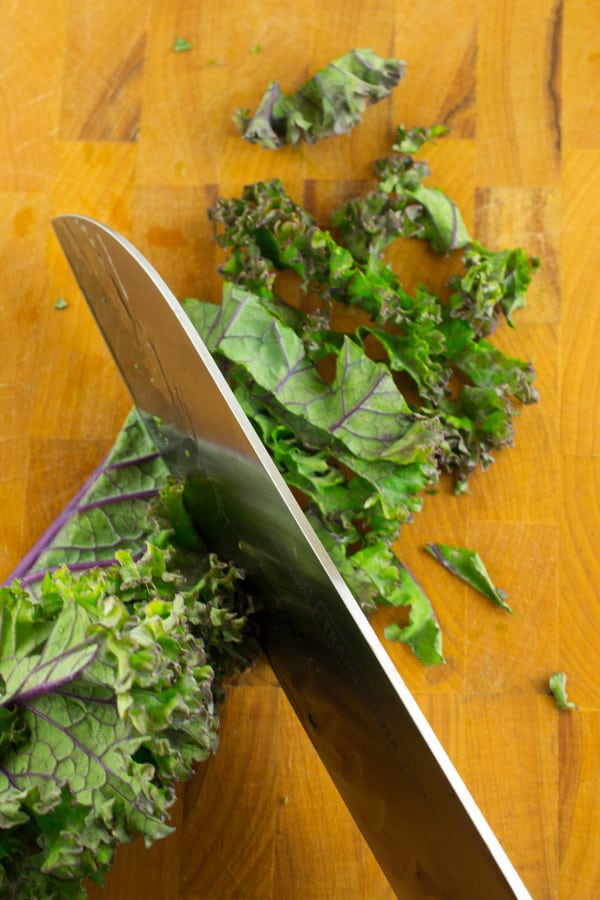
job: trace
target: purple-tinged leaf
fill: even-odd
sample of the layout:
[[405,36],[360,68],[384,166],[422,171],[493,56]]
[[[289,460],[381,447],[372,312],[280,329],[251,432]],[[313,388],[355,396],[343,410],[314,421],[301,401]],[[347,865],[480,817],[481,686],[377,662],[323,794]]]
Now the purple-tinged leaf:
[[80,676],[84,670],[96,657],[98,650],[98,639],[86,633],[91,620],[82,608],[73,603],[66,604],[52,626],[39,653],[24,653],[22,634],[26,645],[30,643],[28,637],[18,626],[18,620],[21,610],[19,602],[11,602],[15,595],[3,589],[0,605],[0,673],[4,683],[4,692],[0,698],[0,706],[28,703],[41,694],[51,692]]
[[512,608],[506,603],[506,592],[494,585],[478,553],[470,549],[434,543],[427,543],[426,548],[429,553],[450,572],[463,580],[469,585],[506,611],[513,614]]
[[134,553],[142,553],[149,532],[148,505],[166,483],[169,476],[167,468],[148,435],[138,413],[134,408],[127,418],[112,449],[106,458],[95,470],[59,516],[25,556],[6,580],[5,585],[17,579],[36,592],[45,574],[64,565],[75,571],[114,564],[118,550],[128,549]]

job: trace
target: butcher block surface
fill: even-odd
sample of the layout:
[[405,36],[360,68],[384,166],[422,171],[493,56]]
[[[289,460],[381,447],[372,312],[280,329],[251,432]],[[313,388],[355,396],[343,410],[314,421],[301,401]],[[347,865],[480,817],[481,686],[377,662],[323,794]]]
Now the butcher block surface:
[[[0,245],[2,280],[0,306],[0,575],[5,578],[110,448],[131,403],[52,233],[51,216],[69,212],[90,215],[121,231],[150,259],[178,296],[219,297],[218,256],[206,210],[218,195],[235,196],[247,182],[279,176],[293,196],[322,217],[342,198],[368,190],[373,160],[388,153],[395,125],[447,124],[452,133],[424,151],[436,183],[457,201],[473,234],[489,247],[522,246],[542,260],[525,309],[515,314],[516,329],[502,325],[493,340],[508,353],[534,361],[540,400],[516,419],[515,447],[501,451],[491,469],[472,478],[470,493],[457,498],[445,481],[402,535],[397,550],[429,595],[444,633],[445,664],[425,668],[404,645],[384,644],[535,900],[593,900],[600,896],[600,567],[598,559],[600,412],[599,268],[600,264],[600,4],[592,0],[344,0],[291,2],[192,0],[12,0],[2,4],[0,82]],[[221,748],[181,790],[171,818],[176,832],[149,850],[137,843],[120,849],[104,890],[89,888],[94,900],[381,900],[394,896],[292,711],[266,662],[262,659],[230,687],[222,713]],[[230,118],[237,107],[254,107],[272,78],[289,93],[318,69],[355,46],[407,61],[406,76],[390,98],[368,109],[355,132],[308,146],[269,152],[241,140]],[[429,540],[476,548],[516,612],[509,616],[445,572],[422,548]],[[547,691],[548,677],[563,670],[576,710],[560,711]],[[428,280],[421,254],[406,279]],[[372,620],[379,634],[391,616],[382,610]],[[192,43],[189,51],[172,51],[178,35]]]

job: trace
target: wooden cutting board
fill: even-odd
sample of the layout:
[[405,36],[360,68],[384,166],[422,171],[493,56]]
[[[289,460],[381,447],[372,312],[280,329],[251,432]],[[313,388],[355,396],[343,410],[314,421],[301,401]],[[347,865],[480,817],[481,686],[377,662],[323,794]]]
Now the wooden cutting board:
[[[592,0],[362,0],[296,0],[291,4],[249,0],[128,0],[34,0],[2,4],[1,39],[0,181],[2,282],[0,343],[0,575],[6,576],[109,448],[131,404],[50,231],[50,218],[65,211],[89,214],[125,233],[150,258],[177,294],[218,299],[217,256],[205,210],[219,193],[231,197],[246,183],[279,175],[291,194],[322,216],[341,198],[366,189],[373,159],[387,154],[394,125],[448,124],[453,133],[426,153],[436,183],[457,200],[474,235],[492,247],[522,245],[543,262],[515,331],[503,326],[493,340],[512,354],[534,360],[542,402],[518,418],[514,449],[502,452],[490,470],[473,477],[470,494],[457,499],[445,485],[401,537],[399,551],[433,601],[445,635],[446,665],[424,669],[404,646],[386,644],[388,650],[536,900],[593,900],[600,895],[600,613],[598,548],[600,365],[598,266],[600,187],[600,5]],[[309,744],[265,661],[231,687],[222,715],[222,748],[182,790],[172,818],[177,832],[148,851],[136,844],[120,851],[104,892],[93,889],[89,896],[106,900],[313,900],[389,898],[390,890]],[[408,73],[391,100],[370,109],[356,132],[317,145],[272,153],[241,141],[230,120],[237,106],[253,106],[272,77],[288,92],[322,66],[355,46],[406,59]],[[421,549],[427,539],[476,547],[517,612],[510,618],[452,580]],[[548,676],[564,670],[578,711],[560,713],[547,693]],[[407,284],[428,278],[421,255],[396,257]],[[171,49],[177,35],[189,39],[193,49],[176,54]],[[373,621],[380,632],[388,615],[379,613]],[[54,309],[57,297],[67,298],[66,309]]]

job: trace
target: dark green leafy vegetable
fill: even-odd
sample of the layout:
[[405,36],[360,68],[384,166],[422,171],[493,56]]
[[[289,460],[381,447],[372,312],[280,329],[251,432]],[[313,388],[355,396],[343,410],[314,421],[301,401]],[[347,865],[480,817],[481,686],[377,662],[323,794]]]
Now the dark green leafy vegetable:
[[468,245],[471,239],[457,206],[442,190],[423,185],[423,179],[431,174],[427,163],[415,160],[413,156],[427,142],[431,142],[448,131],[444,126],[407,129],[400,125],[396,132],[396,141],[391,149],[396,152],[391,157],[375,161],[374,172],[379,186],[364,197],[351,199],[332,214],[332,223],[341,233],[343,241],[356,259],[365,262],[372,256],[379,257],[388,245],[399,237],[417,237],[428,241],[437,252],[446,253]]
[[[400,521],[408,521],[421,504],[418,492],[437,478],[433,457],[439,435],[435,421],[413,415],[384,365],[372,361],[357,344],[347,338],[338,348],[333,381],[324,380],[290,321],[301,327],[301,320],[294,316],[278,317],[272,313],[271,302],[229,283],[219,306],[188,298],[183,307],[227,373],[233,389],[291,487],[298,488],[309,503],[307,511],[313,526],[365,611],[371,611],[379,604],[405,605],[416,601],[412,591],[404,590],[398,563],[389,545],[397,536]],[[398,639],[406,640],[423,662],[441,662],[440,630],[430,605],[423,595],[409,625],[395,633]]]
[[284,95],[277,82],[272,82],[267,88],[254,115],[247,109],[237,111],[234,117],[235,124],[246,140],[274,150],[285,144],[297,145],[303,140],[312,143],[319,139],[348,132],[359,123],[367,105],[387,97],[400,80],[404,71],[404,64],[400,60],[380,58],[369,49],[354,49],[319,71],[293,94]]
[[[398,565],[388,565],[399,529],[420,507],[422,490],[433,487],[444,470],[456,475],[456,492],[465,491],[471,471],[489,466],[497,449],[512,443],[516,404],[536,401],[531,364],[507,356],[482,336],[495,328],[500,311],[508,318],[522,303],[535,263],[521,251],[488,251],[472,240],[456,206],[442,191],[421,184],[430,169],[411,155],[447,131],[442,125],[431,128],[398,129],[392,157],[375,164],[378,190],[345,204],[331,219],[345,246],[288,195],[278,179],[246,186],[240,198],[219,199],[208,215],[221,227],[216,240],[229,253],[220,270],[227,283],[220,308],[188,298],[185,308],[213,352],[288,483],[302,493],[315,528],[366,611],[394,596],[411,608],[411,624],[387,628],[387,636],[406,641],[424,662],[442,660],[439,629],[429,602]],[[425,238],[438,253],[463,250],[464,272],[451,279],[445,298],[420,287],[410,296],[382,255],[384,248],[399,237]],[[318,298],[318,312],[308,313],[296,302],[290,306],[277,292],[279,272],[294,271],[305,294]],[[357,311],[357,326],[342,332],[333,326],[332,313],[340,303]]]
[[[210,213],[213,220],[223,226],[217,240],[230,254],[221,269],[223,276],[268,301],[273,316],[282,317],[303,337],[309,355],[316,360],[338,352],[343,342],[351,340],[363,348],[374,339],[380,352],[384,352],[389,370],[410,376],[421,399],[412,412],[439,420],[443,436],[438,445],[440,468],[457,473],[457,491],[464,490],[469,473],[476,467],[490,465],[494,451],[513,442],[514,401],[530,403],[537,399],[531,364],[509,357],[480,338],[479,318],[472,321],[466,305],[455,311],[449,302],[420,286],[413,297],[406,292],[390,267],[372,253],[364,263],[335,241],[330,232],[318,226],[311,215],[290,198],[279,180],[247,186],[239,199],[220,199]],[[288,311],[273,293],[276,275],[287,268],[299,275],[303,289],[318,296],[322,304],[318,318]],[[369,319],[360,323],[353,332],[342,336],[330,327],[330,312],[335,301],[366,313]],[[457,386],[451,394],[448,387],[452,378]],[[508,278],[507,289],[512,291],[513,281]],[[500,282],[494,277],[494,293]]]
[[223,698],[223,679],[246,666],[255,650],[247,619],[249,603],[241,591],[241,573],[207,553],[184,508],[182,485],[171,481],[136,414],[131,414],[109,456],[55,524],[20,565],[17,578],[0,592],[0,896],[25,898],[85,897],[84,878],[100,883],[118,845],[142,835],[147,844],[169,833],[168,811],[175,798],[175,783],[192,775],[192,764],[205,758],[217,748],[218,705]]
[[571,709],[578,709],[577,704],[568,699],[566,688],[566,682],[567,678],[565,672],[558,672],[552,674],[549,679],[549,689],[553,696],[559,709],[563,711]]
[[493,602],[508,612],[513,613],[512,609],[506,602],[506,592],[498,588],[493,584],[482,560],[477,552],[469,549],[434,543],[427,543],[426,548],[431,555],[446,568]]

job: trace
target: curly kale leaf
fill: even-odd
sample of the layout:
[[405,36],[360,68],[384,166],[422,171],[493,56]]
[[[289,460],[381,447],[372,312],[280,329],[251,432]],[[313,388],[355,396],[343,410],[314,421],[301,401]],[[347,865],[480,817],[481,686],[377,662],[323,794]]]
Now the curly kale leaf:
[[[434,429],[431,423],[414,415],[384,365],[373,361],[351,339],[345,338],[337,357],[335,376],[330,385],[322,378],[295,331],[271,315],[262,305],[259,298],[240,288],[228,284],[225,290],[223,300],[205,337],[209,349],[242,367],[254,381],[291,414],[306,420],[309,426],[325,435],[329,444],[341,443],[345,450],[366,460],[386,460],[405,463],[430,455]],[[191,311],[192,302],[188,302],[186,310]]]
[[[18,578],[0,591],[0,896],[85,898],[84,878],[100,883],[118,845],[141,835],[148,844],[170,832],[168,817],[177,781],[190,777],[194,763],[204,759],[217,747],[217,707],[223,696],[223,679],[248,665],[256,649],[247,620],[251,604],[242,592],[242,573],[205,551],[182,502],[183,485],[170,479],[134,410],[106,460],[18,568]],[[91,533],[100,537],[95,561]],[[58,566],[61,555],[71,564]],[[111,530],[110,548],[103,538]]]
[[407,129],[399,125],[393,150],[399,154],[375,161],[374,172],[379,186],[364,197],[350,199],[332,214],[332,223],[339,230],[344,244],[356,259],[364,263],[372,256],[380,257],[388,245],[400,237],[417,237],[428,241],[436,252],[445,254],[470,243],[471,239],[457,205],[440,189],[425,186],[422,182],[431,172],[426,162],[414,160],[413,155],[428,141],[433,141],[448,130],[443,126]]
[[[361,310],[371,317],[373,325],[364,325],[356,330],[352,338],[362,346],[367,335],[376,341],[387,356],[391,370],[408,372],[424,395],[436,399],[443,394],[450,372],[442,358],[443,336],[438,327],[443,311],[439,299],[424,288],[419,288],[414,296],[409,295],[389,266],[372,256],[364,267],[325,230],[320,228],[309,214],[286,194],[283,184],[276,179],[245,187],[240,199],[220,199],[210,213],[212,219],[224,227],[216,240],[231,252],[221,271],[225,278],[272,302],[274,281],[278,270],[291,269],[301,278],[303,288],[313,292],[326,302],[335,301]],[[321,320],[310,351],[313,359],[328,340],[325,353],[340,346],[343,338],[336,340]],[[309,338],[310,319],[305,319],[303,339]]]
[[318,72],[296,91],[290,95],[284,95],[276,81],[269,84],[255,113],[240,108],[233,116],[236,126],[245,139],[269,149],[276,149],[285,144],[298,145],[302,140],[312,143],[323,138],[348,132],[359,123],[367,105],[387,97],[399,82],[404,72],[404,64],[401,60],[381,58],[369,49],[353,49]]
[[[0,758],[0,804],[3,828],[11,828],[12,857],[2,860],[0,883],[10,896],[18,896],[34,870],[46,876],[46,890],[59,888],[60,882],[98,876],[110,862],[116,844],[143,834],[147,844],[169,832],[165,816],[174,799],[174,779],[190,776],[192,763],[205,757],[216,748],[216,720],[211,689],[212,671],[206,660],[203,641],[192,629],[198,592],[181,590],[174,573],[168,572],[165,552],[151,546],[138,564],[127,551],[118,551],[123,564],[106,569],[74,574],[64,568],[44,578],[38,600],[18,585],[2,589],[2,634],[24,634],[24,642],[12,636],[3,647],[2,668],[7,690],[1,701],[2,709],[16,710],[24,728],[18,742],[3,746]],[[23,624],[32,617],[38,623],[37,636],[47,628],[48,636],[36,647]]]
[[524,305],[532,275],[539,266],[539,259],[528,256],[522,248],[494,251],[487,249],[471,237],[457,206],[442,190],[425,186],[422,182],[430,173],[428,164],[414,159],[412,154],[447,130],[442,126],[407,130],[399,125],[393,150],[399,153],[377,161],[374,168],[379,187],[362,198],[351,199],[333,213],[332,220],[342,237],[343,242],[356,260],[366,264],[371,257],[380,257],[387,246],[400,237],[415,237],[426,240],[437,253],[447,254],[462,247],[464,272],[451,278],[448,286],[451,290],[449,301],[451,314],[468,321],[477,337],[493,332],[501,312],[511,326],[513,312]]
[[480,386],[465,384],[461,388],[457,396],[447,398],[441,401],[437,410],[442,426],[444,441],[440,447],[439,462],[441,468],[453,474],[455,481],[455,492],[459,494],[467,490],[469,476],[476,468],[487,469],[494,460],[494,453],[503,447],[513,445],[514,430],[513,421],[515,410],[510,398],[492,386]]
[[23,584],[35,591],[46,572],[66,564],[72,571],[84,571],[88,568],[113,564],[118,550],[141,551],[154,525],[148,515],[149,505],[167,483],[169,476],[168,469],[148,435],[136,410],[131,410],[110,452],[42,537],[24,557],[6,582],[19,578]]
[[525,404],[537,402],[538,396],[534,383],[535,375],[532,363],[508,356],[487,340],[477,337],[470,324],[461,319],[446,316],[439,328],[444,338],[444,352],[447,359],[474,385],[481,387],[492,387],[503,395],[511,396]]
[[289,268],[301,278],[303,288],[311,290],[324,300],[333,300],[363,309],[379,322],[402,322],[417,310],[414,299],[407,295],[391,269],[377,260],[370,260],[367,268],[358,264],[347,249],[337,244],[330,233],[318,225],[310,214],[288,196],[281,181],[274,179],[245,187],[239,199],[220,198],[209,213],[212,220],[224,227],[217,237],[219,245],[229,250],[229,257],[220,270],[225,279],[244,286],[256,294],[270,297],[276,273]]
[[[308,356],[314,360],[338,352],[348,338],[370,353],[376,349],[392,373],[403,373],[413,380],[421,405],[413,403],[413,411],[442,421],[445,435],[438,449],[439,466],[456,474],[458,491],[464,489],[469,473],[479,466],[486,467],[493,459],[493,451],[512,442],[515,401],[529,403],[537,400],[531,364],[509,357],[483,339],[465,304],[460,310],[421,286],[412,297],[405,291],[391,268],[371,254],[365,264],[355,259],[297,203],[290,198],[279,180],[247,186],[238,200],[219,199],[210,216],[223,227],[217,241],[231,253],[222,269],[225,278],[255,293],[274,317],[290,325],[302,338]],[[322,307],[317,316],[306,316],[275,299],[273,292],[276,273],[289,268],[301,278],[303,288],[316,294],[326,304],[335,301],[362,310],[372,321],[360,323],[350,335],[336,334],[329,324],[327,306]],[[503,283],[510,292],[516,279],[493,280],[494,309],[500,309]],[[452,379],[457,386],[453,396],[447,389]],[[501,254],[488,253],[488,259],[498,259]],[[463,286],[465,295],[468,288],[467,272]],[[527,286],[520,280],[520,296]]]
[[[370,359],[359,344],[346,338],[329,350],[337,355],[333,380],[324,380],[302,341],[303,316],[273,315],[273,302],[228,283],[220,307],[188,298],[184,304],[188,315],[224,369],[239,401],[261,436],[288,484],[299,492],[314,527],[365,612],[380,604],[409,605],[417,599],[399,590],[401,577],[391,547],[401,526],[421,505],[420,491],[438,478],[433,458],[440,437],[436,419],[415,415],[394,383],[386,366]],[[439,630],[431,607],[423,595],[408,627],[396,631],[395,637],[408,643],[426,664],[442,661]]]
[[[221,308],[189,299],[185,305],[198,330],[215,353],[237,395],[290,486],[299,492],[317,529],[365,611],[386,601],[382,578],[370,578],[359,566],[364,553],[382,559],[372,549],[381,540],[387,553],[401,526],[420,508],[422,490],[436,481],[442,470],[454,473],[457,493],[465,489],[472,469],[490,465],[495,451],[512,442],[516,404],[536,401],[532,365],[506,355],[484,338],[468,304],[450,300],[459,291],[456,283],[445,299],[420,286],[411,297],[390,267],[366,244],[363,253],[342,245],[274,180],[247,186],[239,199],[220,199],[208,214],[221,227],[216,241],[230,253],[220,270],[227,281]],[[409,155],[444,129],[399,129],[395,148],[400,155],[377,166],[384,189],[403,201],[390,212],[402,214],[402,233],[425,238],[445,252],[460,246],[474,248],[455,203],[420,184],[428,169]],[[297,274],[303,290],[319,298],[319,309],[311,314],[275,295],[278,273],[287,270]],[[494,316],[511,293],[526,290],[525,280],[494,275]],[[421,639],[415,652],[423,659],[437,656],[433,641],[438,629],[427,600],[421,635],[429,634],[429,652]],[[354,330],[338,331],[332,324],[335,303],[362,311]],[[400,627],[388,629],[389,635],[407,641],[408,633]],[[502,255],[484,252],[493,272]],[[406,587],[401,595],[419,597],[419,590]],[[464,295],[470,287],[467,267],[462,285]],[[508,251],[505,272],[512,271]],[[467,250],[467,264],[476,259]]]
[[514,325],[512,315],[515,310],[524,306],[532,275],[539,266],[539,259],[528,257],[522,248],[499,251],[489,251],[473,240],[466,248],[464,256],[465,274],[454,276],[449,283],[452,293],[449,301],[451,314],[469,322],[477,336],[489,334],[496,328],[499,312],[503,313],[509,324]]

